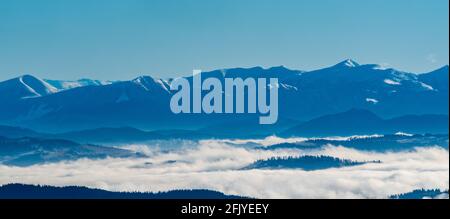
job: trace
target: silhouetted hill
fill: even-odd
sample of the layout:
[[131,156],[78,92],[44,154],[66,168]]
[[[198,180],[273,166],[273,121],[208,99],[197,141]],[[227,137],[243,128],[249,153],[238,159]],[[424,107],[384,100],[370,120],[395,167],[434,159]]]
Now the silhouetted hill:
[[355,137],[343,140],[323,139],[320,138],[316,139],[311,139],[294,143],[282,143],[269,146],[264,149],[271,150],[285,148],[319,148],[325,145],[338,145],[359,150],[378,151],[382,152],[387,151],[394,151],[409,150],[418,147],[426,147],[437,146],[448,149],[449,146],[448,141],[448,134],[436,135],[427,134],[423,135],[414,135],[397,134],[393,135],[389,135],[368,137]]
[[210,138],[213,136],[205,134],[201,132],[189,130],[178,130],[174,129],[170,130],[144,131],[130,127],[120,127],[118,128],[104,128],[92,129],[77,131],[62,133],[53,135],[49,135],[46,137],[57,138],[62,138],[84,143],[97,143],[101,144],[110,143],[136,143],[148,141],[153,140],[176,139],[195,139]]
[[25,128],[8,126],[0,125],[0,136],[12,138],[29,137],[34,137],[43,136],[43,134],[39,133],[36,132],[30,129]]
[[43,186],[16,184],[9,184],[0,186],[0,199],[242,199],[243,197],[230,195],[226,195],[220,192],[202,189],[194,190],[175,190],[166,192],[152,193],[130,192],[115,192],[78,186],[57,187],[51,186]]
[[27,166],[40,163],[56,162],[64,160],[74,160],[82,158],[99,159],[109,157],[118,157],[122,158],[129,157],[141,157],[144,155],[127,150],[117,148],[86,144],[79,144],[72,141],[56,139],[46,139],[23,137],[25,138],[10,138],[0,137],[0,163],[2,164],[18,166]]
[[110,143],[138,143],[153,140],[176,139],[197,139],[212,138],[214,133],[207,134],[200,131],[190,130],[173,129],[167,130],[145,131],[130,127],[104,128],[89,129],[55,134],[39,133],[32,130],[18,127],[0,125],[0,136],[10,138],[18,138],[31,137],[45,139],[63,139],[83,143],[99,144]]
[[377,163],[380,161],[361,162],[343,159],[327,156],[303,156],[299,157],[278,157],[272,158],[265,160],[259,160],[251,164],[243,169],[302,169],[308,171],[318,170],[332,168],[336,168],[350,166],[361,165],[367,163]]
[[329,115],[322,116],[317,118],[300,124],[281,133],[281,136],[321,137],[326,136],[341,136],[360,135],[375,134],[394,133],[401,132],[421,134],[427,133],[440,134],[448,133],[449,116],[445,115],[408,115],[385,120],[379,117],[373,113],[367,110],[357,109],[353,109],[345,112]]
[[164,137],[153,132],[147,132],[137,129],[129,127],[121,127],[119,128],[102,128],[83,130],[64,133],[54,135],[55,137],[67,139],[80,142],[99,143],[125,142],[130,143],[160,138]]
[[234,120],[217,124],[214,124],[198,130],[197,133],[203,133],[209,136],[217,138],[263,138],[269,136],[275,135],[281,130],[285,130],[294,126],[301,122],[294,120],[290,119],[280,118],[276,124],[266,125],[258,125],[250,126],[247,124],[253,124],[257,123],[258,119],[255,115],[255,118],[243,120]]
[[449,197],[449,191],[442,191],[439,189],[435,189],[427,190],[423,189],[419,189],[411,192],[406,193],[397,195],[393,195],[388,198],[393,199],[448,199]]

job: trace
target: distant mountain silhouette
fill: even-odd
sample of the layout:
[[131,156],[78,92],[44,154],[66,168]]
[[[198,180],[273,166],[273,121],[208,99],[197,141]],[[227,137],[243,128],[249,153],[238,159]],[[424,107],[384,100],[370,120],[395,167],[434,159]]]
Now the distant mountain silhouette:
[[46,137],[67,139],[79,142],[88,143],[137,143],[152,140],[177,139],[200,139],[211,138],[212,136],[200,132],[188,130],[167,130],[147,131],[143,131],[135,128],[129,127],[121,127],[117,128],[100,128],[69,132],[51,135],[47,135]]
[[142,130],[130,127],[104,128],[89,129],[55,134],[44,133],[40,133],[30,129],[18,127],[0,125],[0,137],[16,138],[33,137],[44,139],[63,139],[83,143],[137,143],[152,140],[179,139],[202,139],[215,137],[215,135],[210,135],[200,131],[175,129],[167,130],[144,131]]
[[6,126],[0,125],[0,136],[12,138],[29,137],[34,137],[43,136],[43,134],[39,133],[36,132],[30,129],[23,128],[19,127]]
[[298,136],[307,137],[336,136],[362,135],[369,134],[380,134],[401,132],[414,133],[448,133],[449,116],[445,115],[409,115],[386,120],[382,119],[373,113],[367,110],[357,109],[353,109],[346,112],[323,116],[303,123],[293,127],[281,133],[282,136]]
[[202,189],[188,190],[174,190],[166,192],[152,193],[130,192],[113,192],[99,189],[95,189],[79,186],[53,187],[55,186],[42,186],[18,184],[9,184],[0,186],[0,199],[243,199],[244,197],[230,195],[226,195],[220,192]]
[[393,134],[398,132],[402,132],[416,134],[443,134],[448,133],[448,123],[449,119],[447,115],[409,115],[387,119],[382,119],[370,111],[359,109],[353,109],[346,112],[323,116],[306,122],[302,122],[286,119],[282,119],[276,124],[269,126],[250,126],[257,118],[241,120],[233,120],[208,126],[197,130],[169,129],[163,130],[145,131],[131,127],[101,128],[90,129],[66,132],[56,134],[40,133],[29,129],[10,126],[0,126],[0,136],[11,138],[30,137],[35,137],[47,139],[64,139],[84,143],[98,144],[121,143],[137,143],[154,140],[175,139],[188,139],[192,140],[214,138],[261,138],[274,135],[285,137],[295,136],[306,137],[343,136],[359,135],[382,134]]
[[257,125],[249,126],[249,124],[253,124],[257,123],[258,118],[254,117],[256,118],[241,120],[233,120],[226,122],[211,125],[197,130],[197,133],[203,133],[209,136],[217,138],[262,138],[278,134],[281,130],[285,130],[294,126],[300,123],[299,121],[288,119],[281,118],[276,124],[270,125],[263,125],[265,126]]
[[27,137],[23,138],[10,138],[0,137],[0,163],[5,165],[24,166],[53,162],[74,160],[82,158],[99,159],[109,157],[118,157],[122,158],[131,157],[144,157],[141,154],[126,150],[117,148],[86,144],[79,144],[75,142],[66,140],[31,138]]

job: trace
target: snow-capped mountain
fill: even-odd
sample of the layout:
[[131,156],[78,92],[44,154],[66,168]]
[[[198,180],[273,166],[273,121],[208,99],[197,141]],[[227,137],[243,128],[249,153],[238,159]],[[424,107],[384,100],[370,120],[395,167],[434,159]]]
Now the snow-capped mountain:
[[154,79],[153,77],[147,76],[140,76],[140,77],[133,79],[132,82],[140,86],[147,91],[151,92],[151,91],[155,92],[159,92],[162,90],[160,89],[167,91],[165,92],[170,93],[170,86],[168,82],[162,79]]
[[280,95],[280,114],[301,120],[305,120],[327,114],[345,111],[352,108],[368,109],[384,117],[392,117],[407,114],[448,114],[448,78],[448,66],[439,70],[424,74],[414,74],[390,68],[383,68],[378,65],[370,64],[362,65],[350,59],[328,68],[308,72],[285,79],[279,82],[297,89],[285,90],[284,94]]
[[[257,125],[257,116],[253,114],[228,115],[224,114],[173,114],[169,107],[170,98],[173,93],[169,89],[171,81],[142,76],[131,80],[105,84],[91,80],[74,89],[63,89],[70,87],[51,82],[54,86],[47,82],[30,76],[25,76],[0,83],[0,101],[8,100],[8,107],[0,108],[0,123],[8,125],[19,125],[32,128],[38,131],[68,131],[78,129],[130,126],[143,129],[180,128],[196,129],[223,124],[238,124],[242,125],[242,121],[255,121],[248,126]],[[279,77],[279,121],[306,121],[325,115],[340,113],[356,108],[370,111],[385,119],[406,115],[437,114],[448,115],[448,66],[423,74],[416,74],[372,64],[360,64],[352,60],[344,61],[326,68],[308,72],[288,69],[282,66],[264,69],[260,67],[224,69],[201,73],[203,78],[216,77],[222,80],[226,77],[239,77],[244,78],[253,77]],[[193,78],[188,76],[188,81]]]
[[56,80],[44,79],[44,81],[56,88],[59,91],[66,90],[79,87],[90,86],[97,86],[106,85],[114,83],[114,81],[106,81],[87,79],[83,79],[71,81],[72,80]]
[[355,61],[351,59],[347,59],[335,65],[334,67],[341,68],[345,68],[358,67],[361,65]]
[[0,116],[8,124],[12,124],[36,128],[40,130],[65,130],[65,127],[72,127],[75,129],[83,129],[93,127],[103,127],[114,126],[122,124],[142,125],[146,124],[151,128],[155,121],[160,125],[164,124],[164,118],[167,118],[167,114],[171,113],[168,104],[170,95],[167,91],[167,87],[159,80],[154,80],[149,77],[141,77],[130,81],[124,81],[106,85],[77,87],[76,89],[70,89],[58,92],[38,98],[34,98],[19,100],[10,105],[10,109],[0,109],[0,115],[9,115],[5,118]]
[[30,98],[40,97],[57,92],[57,89],[45,81],[35,77],[31,75],[24,75],[19,77],[11,79],[6,81],[0,82],[0,100],[4,101],[7,100],[21,99]]
[[447,91],[448,94],[449,83],[448,85],[449,79],[449,66],[447,65],[443,67],[429,73],[425,74],[421,74],[418,76],[419,80],[423,82],[425,84],[430,86],[434,89],[442,91]]

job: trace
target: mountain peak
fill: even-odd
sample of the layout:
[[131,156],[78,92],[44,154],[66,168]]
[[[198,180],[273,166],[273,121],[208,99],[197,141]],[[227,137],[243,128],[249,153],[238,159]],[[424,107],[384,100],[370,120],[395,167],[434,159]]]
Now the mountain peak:
[[132,80],[133,82],[141,84],[145,84],[150,82],[154,82],[155,80],[154,78],[150,76],[144,75],[145,76],[140,76]]
[[28,74],[26,74],[0,83],[0,92],[8,93],[8,99],[19,99],[43,96],[57,92],[57,89],[46,82],[38,78]]
[[32,75],[28,74],[26,74],[19,76],[18,79],[31,80],[39,80],[38,78]]
[[19,77],[18,79],[20,83],[36,96],[42,96],[53,93],[57,92],[57,89],[43,80],[41,79],[28,74]]
[[351,59],[347,59],[335,65],[335,67],[348,67],[346,68],[357,67],[361,65],[355,61]]
[[167,82],[161,79],[156,79],[150,76],[140,76],[136,78],[131,81],[137,84],[143,88],[148,91],[152,90],[154,88],[161,88],[167,92],[169,91],[169,87],[170,87],[167,83]]
[[283,65],[278,65],[280,66],[274,66],[269,68],[270,71],[270,69],[275,70],[279,69],[286,70],[290,70]]

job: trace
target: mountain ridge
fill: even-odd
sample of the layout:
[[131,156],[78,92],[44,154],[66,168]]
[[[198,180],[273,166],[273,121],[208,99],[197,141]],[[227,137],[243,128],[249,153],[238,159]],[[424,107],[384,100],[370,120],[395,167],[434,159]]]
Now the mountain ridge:
[[[279,77],[279,121],[293,120],[298,121],[307,121],[322,116],[346,111],[355,108],[368,110],[384,118],[407,115],[436,114],[448,115],[448,65],[422,75],[384,68],[374,65],[360,64],[352,60],[345,60],[341,63],[325,68],[308,72],[289,69],[283,66],[267,68],[256,67],[252,68],[233,68],[202,72],[203,80],[209,77],[218,77],[220,81],[227,77]],[[19,95],[11,95],[15,89],[0,81],[0,101],[9,106],[0,108],[0,124],[25,127],[44,132],[68,131],[107,127],[118,127],[129,126],[144,130],[181,129],[193,130],[205,127],[236,121],[254,121],[244,125],[252,126],[259,125],[251,114],[208,114],[173,114],[170,110],[169,104],[171,96],[175,93],[169,89],[172,79],[164,80],[145,75],[129,81],[119,81],[104,85],[82,86],[50,93],[43,93],[33,98],[22,98],[30,96],[25,87],[19,86]],[[191,75],[187,77],[188,81],[192,79]],[[266,128],[273,129],[271,125]]]
[[406,115],[387,119],[383,119],[377,115],[370,111],[362,109],[352,109],[348,111],[319,117],[300,124],[280,133],[281,136],[321,137],[328,136],[343,136],[356,135],[379,134],[391,134],[399,132],[412,133],[416,134],[425,133],[441,134],[448,133],[448,129],[449,119],[448,115]]
[[431,114],[419,115],[406,115],[398,117],[388,118],[382,118],[370,111],[361,109],[352,109],[345,112],[321,116],[304,122],[291,120],[281,121],[282,124],[269,127],[252,127],[245,125],[251,123],[247,120],[239,121],[230,121],[226,123],[219,123],[202,128],[193,130],[183,129],[168,129],[150,130],[148,131],[129,126],[113,127],[102,127],[98,128],[77,130],[65,132],[51,133],[42,133],[29,129],[18,127],[0,125],[0,136],[12,138],[25,137],[36,137],[54,139],[65,139],[77,142],[99,144],[124,143],[138,143],[155,140],[170,139],[187,139],[192,140],[218,138],[263,138],[274,135],[282,137],[313,137],[336,136],[368,135],[377,134],[392,134],[400,132],[415,134],[441,134],[448,133],[448,115],[435,115]]
[[158,192],[154,193],[150,192],[116,192],[100,189],[90,188],[82,186],[65,186],[61,187],[44,185],[32,185],[13,183],[15,184],[10,184],[0,185],[0,199],[245,199],[245,197],[231,195],[227,195],[221,192],[204,189],[181,190],[173,190],[162,192]]

